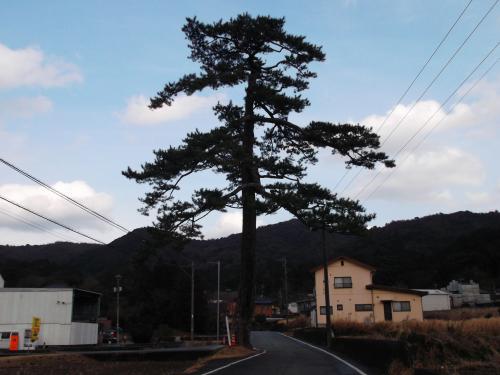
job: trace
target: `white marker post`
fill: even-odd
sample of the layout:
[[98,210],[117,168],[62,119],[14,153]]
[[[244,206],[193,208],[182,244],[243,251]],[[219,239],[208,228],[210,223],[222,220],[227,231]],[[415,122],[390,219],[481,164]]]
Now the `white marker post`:
[[231,343],[231,337],[230,333],[229,320],[227,314],[225,318],[226,322],[227,336],[228,342],[228,346],[229,346],[233,345]]

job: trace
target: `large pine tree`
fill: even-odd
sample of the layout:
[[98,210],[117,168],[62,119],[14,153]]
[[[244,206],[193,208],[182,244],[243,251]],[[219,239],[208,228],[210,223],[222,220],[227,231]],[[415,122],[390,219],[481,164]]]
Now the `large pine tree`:
[[[171,105],[176,96],[182,93],[188,95],[207,88],[214,90],[234,86],[243,87],[244,93],[242,103],[216,104],[214,111],[220,122],[219,126],[208,132],[196,131],[187,135],[180,146],[153,151],[156,157],[155,162],[143,164],[141,172],[129,169],[123,173],[127,177],[152,186],[152,190],[141,199],[144,203],[143,213],[157,208],[157,227],[173,240],[191,239],[201,236],[200,220],[213,211],[225,211],[228,207],[242,209],[241,274],[238,321],[239,338],[244,345],[249,345],[249,326],[253,315],[256,232],[256,217],[284,209],[312,228],[326,227],[341,231],[350,231],[362,228],[373,216],[366,213],[358,202],[339,197],[328,189],[317,184],[304,182],[307,166],[318,162],[317,153],[322,148],[346,158],[346,167],[357,166],[372,168],[380,161],[390,168],[393,164],[384,153],[377,151],[380,145],[378,136],[365,126],[314,121],[304,126],[290,122],[289,115],[294,112],[301,112],[310,102],[300,94],[309,87],[309,80],[317,76],[308,67],[311,62],[324,60],[325,56],[320,47],[307,42],[304,37],[288,34],[284,29],[285,19],[266,16],[253,17],[247,14],[242,14],[233,19],[207,24],[190,17],[183,28],[191,51],[190,59],[200,64],[200,72],[186,75],[177,81],[168,83],[151,101],[151,109]],[[191,201],[181,201],[174,197],[184,178],[194,173],[207,170],[226,176],[227,186],[218,188],[201,188],[193,192]]]

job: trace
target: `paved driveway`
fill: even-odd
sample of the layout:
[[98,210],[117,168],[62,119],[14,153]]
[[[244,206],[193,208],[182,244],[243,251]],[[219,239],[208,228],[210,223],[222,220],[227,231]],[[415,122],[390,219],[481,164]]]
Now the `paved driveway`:
[[320,375],[358,375],[366,373],[352,368],[328,354],[275,332],[253,332],[251,338],[252,343],[255,347],[266,351],[266,353],[251,359],[246,360],[216,372],[221,375]]

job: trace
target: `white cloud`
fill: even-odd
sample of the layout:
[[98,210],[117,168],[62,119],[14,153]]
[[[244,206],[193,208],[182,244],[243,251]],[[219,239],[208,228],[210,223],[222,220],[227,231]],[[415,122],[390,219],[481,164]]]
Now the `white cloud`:
[[[372,196],[387,200],[400,200],[439,203],[454,205],[459,208],[469,205],[481,206],[491,202],[491,192],[486,193],[487,176],[491,176],[494,172],[487,169],[490,165],[486,159],[484,164],[479,157],[487,151],[477,149],[478,138],[488,136],[490,140],[496,139],[500,122],[500,78],[487,82],[482,82],[469,93],[464,102],[454,106],[451,112],[442,110],[439,102],[434,100],[421,101],[416,104],[404,121],[401,121],[413,104],[401,104],[395,107],[393,112],[380,131],[380,126],[391,109],[382,115],[374,114],[363,118],[360,123],[374,128],[380,135],[383,143],[392,132],[391,138],[383,144],[383,149],[391,158],[426,123],[425,127],[397,157],[395,170],[382,169],[381,175],[358,197],[363,200],[390,174],[391,175]],[[364,171],[356,186],[351,187],[350,195],[353,196],[372,180],[373,175]],[[439,122],[431,137],[418,148],[414,148],[419,141]],[[465,87],[458,94],[457,99],[469,89]],[[460,148],[451,143],[460,143]]]
[[474,203],[475,204],[481,204],[488,203],[491,199],[491,194],[487,192],[479,191],[481,192],[466,192],[466,196],[470,202]]
[[[467,124],[471,124],[474,120],[474,114],[470,106],[466,104],[461,104],[456,106],[451,113],[447,113],[440,107],[440,103],[434,100],[419,101],[407,116],[406,115],[413,104],[406,105],[402,104],[397,105],[391,115],[382,127],[383,121],[392,109],[388,111],[383,115],[371,115],[364,118],[359,122],[361,124],[372,127],[380,136],[382,142],[386,142],[382,148],[390,154],[395,152],[425,124],[425,128],[420,132],[418,138],[425,134],[436,124],[440,122],[436,129],[437,131],[441,131]],[[428,121],[432,115],[432,120]]]
[[77,66],[58,59],[47,58],[43,52],[38,47],[28,47],[20,49],[12,49],[0,43],[0,89],[6,89],[27,86],[31,86],[52,87],[63,86],[73,82],[83,82],[83,77]]
[[143,94],[130,97],[127,101],[127,105],[123,112],[118,114],[122,121],[126,123],[145,126],[150,125],[155,125],[183,119],[202,109],[208,108],[214,105],[220,97],[216,96],[205,97],[196,95],[186,96],[180,96],[174,100],[171,106],[164,106],[161,108],[152,110],[148,108],[149,100]]
[[[400,104],[395,107],[393,112],[384,125],[380,128],[386,116],[391,112],[392,108],[382,114],[375,114],[364,117],[359,123],[370,126],[380,135],[382,143],[390,136],[383,148],[388,154],[393,153],[398,149],[425,124],[425,128],[415,137],[419,139],[438,123],[434,136],[446,131],[458,131],[465,135],[484,136],[491,136],[493,132],[498,131],[498,126],[500,122],[500,78],[489,81],[481,81],[468,95],[465,101],[453,107],[451,112],[440,108],[441,103],[435,100],[428,100],[417,102],[413,109],[408,113],[413,104]],[[457,99],[471,87],[465,85],[457,95]],[[454,103],[452,98],[450,105]]]
[[498,209],[500,202],[500,182],[498,182],[493,186],[488,189],[482,188],[481,190],[473,191],[468,191],[463,195],[466,201],[467,207],[471,207],[473,209],[490,210],[494,208]]
[[[479,158],[458,148],[447,147],[437,150],[422,150],[413,154],[402,155],[402,159],[407,161],[398,165],[396,170],[382,169],[381,175],[364,191],[364,197],[383,181],[386,181],[372,196],[376,198],[409,200],[414,201],[449,202],[453,200],[452,188],[479,187],[485,181],[486,171],[484,166]],[[373,178],[367,175],[364,180],[359,182],[358,186],[353,189],[353,195]],[[392,172],[392,176],[385,180]]]
[[[231,212],[221,213],[218,218],[215,224],[211,227],[206,229],[204,233],[206,238],[219,238],[227,236],[231,234],[241,233],[242,229],[242,215],[241,211],[233,211]],[[263,220],[258,218],[257,221],[257,226],[261,226],[265,224]]]
[[[89,228],[102,231],[108,229],[107,225],[92,216],[38,185],[5,184],[0,186],[0,195],[10,200],[39,213],[76,229]],[[75,181],[71,182],[58,182],[51,186],[90,208],[104,215],[109,215],[112,207],[113,201],[111,196],[105,193],[97,192],[84,181]],[[9,211],[17,215],[26,220],[45,226],[54,227],[46,221],[22,210],[2,200],[0,202],[0,209]],[[34,231],[34,229],[22,223],[15,221],[4,215],[0,215],[0,226],[18,231]]]
[[5,117],[30,117],[36,114],[49,112],[53,109],[53,105],[52,101],[48,98],[44,96],[38,96],[34,97],[21,97],[4,101],[0,101],[0,116]]

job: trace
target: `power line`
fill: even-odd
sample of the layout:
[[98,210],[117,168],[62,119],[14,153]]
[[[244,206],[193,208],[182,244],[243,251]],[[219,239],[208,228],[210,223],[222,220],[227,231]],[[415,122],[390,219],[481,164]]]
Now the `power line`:
[[399,121],[386,138],[381,144],[382,147],[391,137],[405,119],[423,97],[433,85],[436,81],[457,55],[475,32],[485,19],[491,12],[500,0],[496,0],[495,2],[488,10],[474,28],[468,35],[466,38],[455,51],[452,55],[421,94],[406,113],[404,117]]
[[[449,113],[451,113],[455,107],[463,101],[463,100],[477,85],[493,68],[497,64],[500,59],[495,60],[495,61],[481,76],[462,96],[454,105],[450,108]],[[406,154],[405,158],[401,161],[400,165],[405,163],[408,159],[411,154],[416,151],[416,149],[422,145],[425,141],[433,132],[437,127],[444,119],[444,117],[439,121],[431,128],[429,132],[424,135],[411,151],[410,153]],[[366,200],[370,199],[380,188],[397,170],[392,170],[386,177],[365,199]]]
[[[395,156],[396,158],[409,144],[427,125],[434,117],[447,103],[462,87],[468,80],[486,60],[496,49],[500,44],[500,42],[498,42],[480,62],[447,98],[440,106],[422,125],[407,141],[396,153]],[[460,98],[450,109],[447,113],[451,113],[456,106],[463,101],[463,100],[472,90],[493,68],[499,60],[499,57],[495,61],[465,93]],[[416,145],[412,150],[413,153],[428,137],[446,117],[442,117],[431,129]],[[372,184],[375,180],[382,172],[380,169],[377,174],[358,192],[355,198],[358,198],[367,187]],[[393,169],[386,179],[385,179],[367,196],[365,200],[369,199],[388,179],[395,171]],[[402,164],[406,161],[411,153],[406,155],[405,159],[403,159]]]
[[31,227],[47,233],[54,236],[67,241],[71,241],[72,240],[68,237],[52,232],[46,228],[42,226],[24,219],[19,216],[12,213],[1,208],[0,209],[0,213],[16,221],[21,222]]
[[37,216],[45,220],[57,225],[82,236],[101,244],[106,245],[106,243],[92,237],[72,228],[47,217],[36,212],[23,206],[4,197],[0,195],[0,199],[5,201],[32,214]]
[[451,32],[462,17],[463,15],[469,7],[473,0],[471,0],[469,2],[462,11],[457,18],[453,24],[442,39],[425,63],[421,68],[413,80],[398,100],[396,104],[385,118],[383,122],[377,131],[379,132],[386,122],[390,116],[391,116],[395,109],[402,101],[414,84],[419,77],[437,52],[448,37]]
[[[381,145],[382,146],[387,142],[398,128],[411,112],[418,103],[433,85],[450,64],[456,56],[476,31],[486,18],[491,12],[500,0],[496,0],[471,31],[443,66],[440,70],[434,77],[421,94],[412,105],[401,119],[397,123],[396,125],[382,142]],[[356,175],[352,178],[342,191],[343,194],[347,189],[359,176],[363,171],[361,168]]]
[[[386,123],[387,121],[392,115],[396,108],[402,101],[406,96],[416,81],[420,76],[432,59],[437,52],[446,40],[450,34],[462,17],[471,4],[473,0],[470,0],[462,11],[458,16],[452,25],[436,47],[432,53],[424,64],[420,69],[410,84],[399,98],[395,105],[392,107],[391,111],[387,114],[382,122],[378,128],[375,132],[378,133]],[[350,172],[352,169],[348,169],[336,184],[333,190],[335,191],[340,185]],[[360,171],[355,177],[356,179],[358,174],[359,176]],[[342,191],[343,193],[346,188]],[[351,182],[349,182],[348,187]]]
[[70,203],[85,211],[98,219],[103,221],[119,230],[129,233],[130,231],[126,228],[118,224],[112,220],[97,212],[68,196],[33,176],[27,172],[23,170],[9,162],[4,159],[0,158],[0,162],[19,173],[36,183],[47,189],[53,193],[64,199]]

